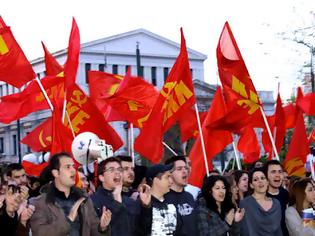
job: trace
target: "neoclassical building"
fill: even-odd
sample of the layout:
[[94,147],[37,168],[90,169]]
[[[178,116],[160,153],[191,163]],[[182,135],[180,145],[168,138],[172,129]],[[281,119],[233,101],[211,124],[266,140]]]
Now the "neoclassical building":
[[[77,77],[77,82],[84,91],[88,93],[88,88],[87,71],[94,70],[105,71],[111,73],[125,75],[127,67],[131,67],[131,71],[132,75],[140,74],[147,81],[151,83],[159,89],[162,87],[179,53],[180,44],[144,29],[138,29],[131,31],[81,44],[81,48],[79,65]],[[204,111],[208,109],[217,86],[206,83],[204,77],[204,62],[207,58],[207,56],[192,49],[188,48],[190,67],[198,103],[199,110]],[[6,159],[16,157],[18,153],[17,125],[15,121],[8,125],[0,124],[0,161]],[[34,128],[52,114],[47,110],[34,113],[20,120],[20,127],[21,139]],[[259,92],[261,100],[263,101],[265,109],[269,115],[273,110],[274,100],[271,92],[266,91],[264,92]],[[45,77],[45,70],[44,57],[30,61],[39,78]],[[120,135],[126,144],[129,136],[128,135],[125,122],[113,122],[112,125]],[[19,91],[19,90],[7,84],[0,82],[0,96],[14,93]],[[67,55],[67,48],[53,53],[56,59],[62,64],[65,62]],[[137,69],[137,63],[136,50],[138,47],[140,54],[140,69],[138,73]],[[23,155],[31,151],[27,146],[21,144],[21,153]],[[119,152],[126,152],[127,148],[126,145]]]

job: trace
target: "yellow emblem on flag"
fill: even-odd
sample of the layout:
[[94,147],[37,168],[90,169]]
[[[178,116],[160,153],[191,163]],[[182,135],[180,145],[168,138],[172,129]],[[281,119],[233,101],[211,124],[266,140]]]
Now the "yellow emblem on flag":
[[6,43],[2,36],[0,34],[0,55],[4,55],[8,53],[9,52],[9,48],[8,48]]

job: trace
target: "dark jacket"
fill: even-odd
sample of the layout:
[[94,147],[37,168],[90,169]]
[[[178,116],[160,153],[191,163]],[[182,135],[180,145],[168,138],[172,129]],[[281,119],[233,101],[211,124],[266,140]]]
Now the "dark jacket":
[[[54,185],[50,184],[47,188],[47,193],[42,194],[36,198],[30,199],[30,204],[35,205],[35,211],[30,220],[31,228],[32,232],[32,236],[62,236],[69,235],[71,228],[71,223],[65,214],[63,210],[56,200],[56,191]],[[110,228],[109,226],[105,232],[101,232],[99,226],[99,219],[96,214],[92,204],[91,200],[78,189],[74,187],[71,189],[71,193],[78,199],[82,197],[86,197],[86,199],[81,205],[79,209],[80,227],[81,235],[84,236],[110,235]]]
[[159,236],[166,235],[181,236],[188,235],[183,229],[183,224],[182,217],[176,209],[175,204],[169,204],[165,201],[160,201],[152,196],[151,206],[147,208],[142,206],[141,211],[140,219],[137,230],[137,236],[147,236],[154,235]]
[[107,190],[100,186],[95,193],[91,197],[96,212],[99,217],[101,215],[103,206],[104,206],[112,212],[112,216],[110,224],[111,228],[111,235],[114,236],[123,236],[121,235],[127,236],[136,235],[134,231],[135,231],[137,219],[140,213],[140,202],[137,202],[130,198],[122,195],[122,204],[113,199],[112,191]]
[[236,236],[240,235],[240,223],[238,223],[234,222],[231,226],[224,220],[222,220],[218,213],[215,212],[211,210],[207,207],[204,199],[203,198],[199,198],[198,202],[197,213],[197,224],[198,232],[200,236],[225,236],[227,235],[232,236]]
[[0,229],[1,235],[12,236],[28,236],[29,228],[30,227],[25,227],[24,225],[20,223],[17,212],[15,212],[15,214],[13,218],[8,215],[6,211],[6,207],[5,202],[4,204],[0,210]]

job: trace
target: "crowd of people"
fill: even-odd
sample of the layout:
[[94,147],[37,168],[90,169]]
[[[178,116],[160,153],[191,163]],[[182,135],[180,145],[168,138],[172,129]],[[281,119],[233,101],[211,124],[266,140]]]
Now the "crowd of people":
[[0,234],[8,236],[12,235],[53,236],[105,235],[120,236],[162,236],[166,235],[209,236],[243,235],[248,236],[315,236],[314,216],[315,196],[315,186],[312,179],[304,177],[287,176],[280,162],[271,159],[265,163],[257,162],[248,170],[231,171],[222,175],[216,171],[210,171],[209,175],[204,177],[202,189],[189,185],[188,181],[191,171],[189,158],[182,156],[173,156],[163,164],[153,165],[149,167],[134,165],[130,156],[117,156],[108,158],[99,163],[93,174],[87,174],[85,167],[75,168],[75,163],[68,153],[58,153],[51,157],[48,165],[42,172],[39,178],[26,175],[22,165],[15,163],[9,165],[1,170],[0,205]]

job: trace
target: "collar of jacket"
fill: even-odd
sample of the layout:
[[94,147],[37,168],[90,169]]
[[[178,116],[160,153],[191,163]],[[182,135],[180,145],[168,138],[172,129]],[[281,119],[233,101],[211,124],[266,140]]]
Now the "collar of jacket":
[[[47,189],[47,195],[46,202],[49,203],[55,204],[56,200],[56,197],[67,199],[64,194],[63,192],[59,191],[56,187],[54,183],[50,183]],[[83,192],[79,189],[73,186],[70,190],[70,195],[68,196],[68,200],[69,198],[73,198],[75,201],[82,197],[86,197]]]

